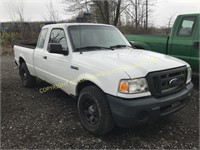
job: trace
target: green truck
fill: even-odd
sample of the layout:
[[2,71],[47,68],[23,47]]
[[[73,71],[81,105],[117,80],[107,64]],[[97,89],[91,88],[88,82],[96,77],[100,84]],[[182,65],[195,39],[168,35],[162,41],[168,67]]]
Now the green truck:
[[199,59],[200,43],[200,39],[199,37],[200,33],[199,29],[200,23],[199,25],[200,19],[200,14],[186,14],[182,15],[179,15],[176,19],[171,32],[170,36],[165,36],[143,35],[125,35],[125,36],[131,44],[135,47],[139,49],[143,49],[157,52],[173,56],[181,59],[189,63],[191,66],[193,70],[193,74],[195,75],[199,75]]

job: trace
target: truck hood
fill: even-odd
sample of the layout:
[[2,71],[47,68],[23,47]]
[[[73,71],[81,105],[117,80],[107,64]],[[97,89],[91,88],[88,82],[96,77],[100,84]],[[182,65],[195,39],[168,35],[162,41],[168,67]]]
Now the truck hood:
[[99,72],[104,72],[104,73],[108,72],[119,73],[123,71],[124,72],[131,78],[136,78],[145,76],[150,72],[165,70],[184,66],[189,66],[187,63],[179,59],[169,56],[157,53],[144,50],[141,50],[128,48],[126,49],[118,49],[111,51],[112,50],[99,51],[83,52],[82,54],[78,53],[73,53],[73,63],[79,65],[86,67],[86,66],[89,67],[93,68]]

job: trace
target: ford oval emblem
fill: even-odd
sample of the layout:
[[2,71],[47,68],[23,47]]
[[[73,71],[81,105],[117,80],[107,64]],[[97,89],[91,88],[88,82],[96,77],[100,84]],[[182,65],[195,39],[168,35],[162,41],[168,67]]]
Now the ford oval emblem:
[[175,78],[171,80],[170,79],[169,84],[171,86],[176,86],[178,82],[178,78]]

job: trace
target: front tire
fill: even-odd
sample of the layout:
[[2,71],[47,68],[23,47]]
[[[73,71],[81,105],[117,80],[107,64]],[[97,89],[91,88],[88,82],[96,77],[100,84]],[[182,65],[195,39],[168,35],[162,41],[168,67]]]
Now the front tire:
[[19,70],[19,74],[21,78],[22,83],[24,86],[25,87],[30,88],[34,87],[36,82],[36,78],[30,74],[30,73],[27,67],[25,62],[24,62],[20,65]]
[[85,87],[81,92],[78,99],[78,114],[81,122],[84,128],[88,130],[90,132],[95,135],[102,135],[107,133],[112,130],[113,126],[114,128],[114,123],[112,119],[112,114],[111,116],[110,108],[105,95],[98,87],[94,86],[87,86],[89,87]]

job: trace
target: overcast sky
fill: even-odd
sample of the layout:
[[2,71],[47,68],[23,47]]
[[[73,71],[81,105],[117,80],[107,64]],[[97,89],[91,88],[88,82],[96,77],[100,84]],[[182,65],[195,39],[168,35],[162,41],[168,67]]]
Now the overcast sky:
[[[154,8],[154,11],[152,15],[151,22],[156,26],[164,26],[167,24],[168,20],[172,15],[174,19],[175,19],[177,15],[187,13],[200,13],[200,0],[158,0],[158,2]],[[23,5],[24,11],[25,21],[43,21],[47,14],[47,9],[46,5],[48,5],[50,1],[51,0],[0,0],[0,10],[1,12],[0,17],[0,21],[3,22],[7,21],[11,21],[11,9],[16,6],[18,1],[23,1]],[[56,10],[59,12],[60,19],[64,20],[68,19],[72,16],[71,13],[65,13],[63,12],[63,8],[67,6],[59,2],[63,0],[52,0]]]

